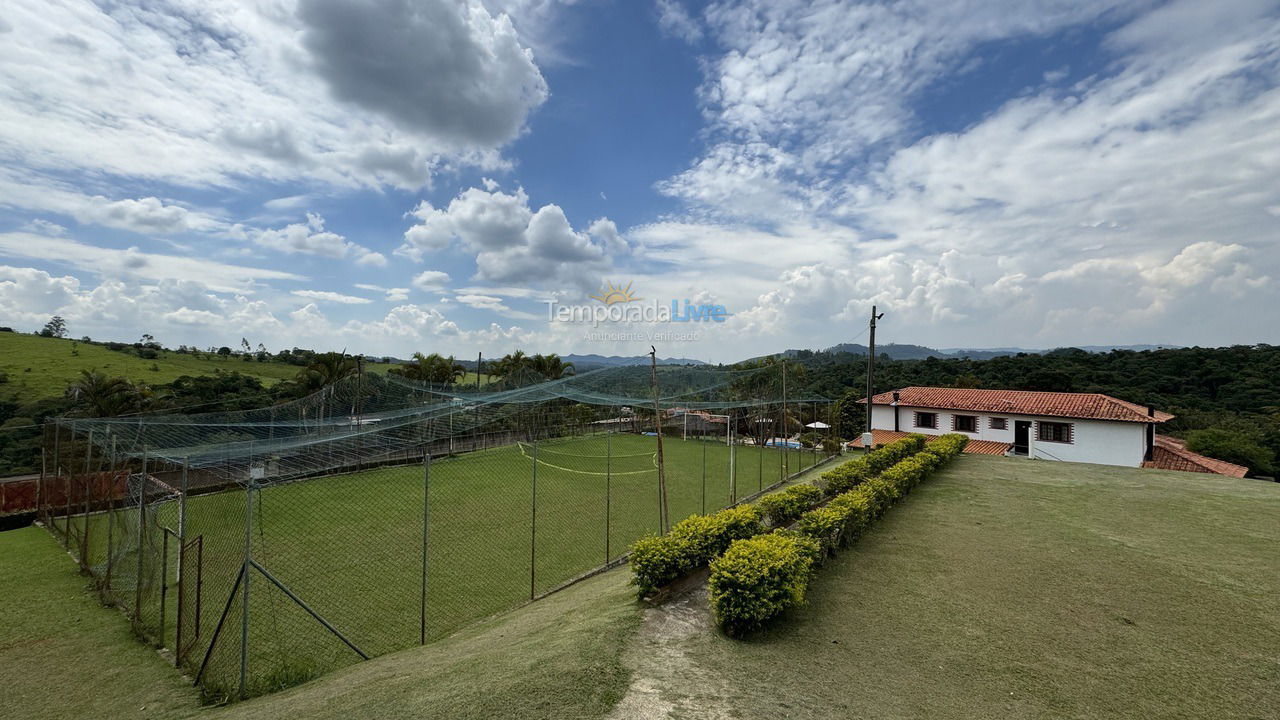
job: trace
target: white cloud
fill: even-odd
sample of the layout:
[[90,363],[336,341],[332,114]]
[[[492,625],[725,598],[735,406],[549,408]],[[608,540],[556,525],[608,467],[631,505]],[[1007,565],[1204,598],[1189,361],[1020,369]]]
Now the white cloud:
[[351,305],[370,304],[372,300],[362,297],[347,295],[330,291],[304,290],[294,290],[291,294],[304,298],[317,301]]
[[703,31],[697,20],[693,18],[679,0],[657,0],[658,20],[659,27],[662,32],[690,43],[698,42],[703,36]]
[[105,7],[86,2],[57,4],[20,0],[5,5],[6,33],[0,56],[0,154],[42,172],[89,172],[99,179],[118,177],[202,187],[229,187],[248,177],[271,182],[298,180],[321,184],[422,186],[440,165],[471,165],[486,169],[502,164],[495,152],[521,132],[528,114],[548,97],[544,79],[506,17],[488,12],[480,3],[443,0],[409,3],[382,0],[355,5],[317,0],[263,5],[221,0],[180,0],[162,5],[120,3]]
[[409,288],[389,288],[377,285],[362,283],[356,283],[355,288],[385,293],[384,300],[390,302],[402,302],[408,299],[409,295]]
[[283,228],[262,230],[250,229],[243,232],[257,244],[283,253],[315,255],[336,259],[354,256],[357,264],[365,265],[386,266],[385,256],[346,240],[344,236],[325,230],[325,220],[318,214],[308,213],[306,223],[294,223]]
[[123,250],[88,245],[69,238],[57,238],[17,232],[0,234],[0,254],[68,265],[79,270],[113,278],[136,278],[153,282],[168,280],[189,280],[201,282],[216,290],[234,292],[251,292],[257,282],[276,280],[305,280],[304,276],[282,271],[221,263],[210,259],[143,252],[134,247]]
[[621,253],[628,245],[608,218],[595,220],[589,233],[574,231],[560,206],[549,204],[532,211],[523,188],[505,194],[495,184],[487,183],[488,191],[473,187],[463,191],[442,210],[423,202],[410,214],[422,221],[405,232],[405,242],[396,253],[421,260],[427,252],[443,250],[457,240],[463,248],[476,253],[477,279],[497,283],[568,284],[585,287],[595,285],[601,273],[610,266],[608,252]]
[[440,291],[447,285],[450,280],[450,276],[445,272],[432,270],[426,270],[414,276],[412,280],[412,285],[421,290],[431,292]]

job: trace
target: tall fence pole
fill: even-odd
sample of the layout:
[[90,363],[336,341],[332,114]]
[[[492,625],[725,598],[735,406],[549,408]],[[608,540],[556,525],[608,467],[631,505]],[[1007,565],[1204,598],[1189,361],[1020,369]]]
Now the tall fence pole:
[[701,464],[701,514],[706,514],[706,456],[707,442],[704,436],[701,441],[701,453],[702,457]]
[[605,563],[607,564],[611,558],[610,545],[610,534],[611,530],[610,526],[611,514],[611,444],[612,430],[606,431],[606,456],[605,529]]
[[254,479],[248,478],[246,485],[245,521],[242,600],[241,637],[240,649],[239,694],[242,699],[247,696],[248,652],[250,617],[250,564],[252,560],[252,523]]
[[537,445],[536,438],[532,444],[531,507],[531,531],[530,554],[530,600],[534,599],[536,583],[536,539],[537,517]]
[[64,504],[64,529],[63,533],[64,549],[70,550],[71,505],[72,487],[72,479],[74,463],[74,444],[70,442],[74,437],[74,431],[71,431],[69,439],[69,454],[71,457],[67,465],[66,480],[63,486],[65,491]]
[[110,446],[110,465],[111,469],[108,490],[107,527],[107,538],[106,565],[104,587],[104,593],[109,597],[112,592],[111,588],[114,560],[114,549],[115,541],[114,536],[115,512],[117,473],[117,437],[112,431]]
[[90,567],[89,558],[89,528],[91,469],[94,429],[91,428],[87,436],[86,449],[82,487],[83,499],[83,512],[84,516],[83,529],[81,534],[80,563],[82,569],[88,571]]
[[424,448],[424,477],[423,516],[422,568],[420,604],[420,644],[425,644],[426,635],[428,574],[429,566],[428,554],[429,546],[429,502],[430,492],[429,488],[431,456]]
[[134,608],[134,619],[140,631],[142,627],[141,605],[144,565],[144,553],[143,542],[145,527],[145,494],[147,471],[147,453],[145,445],[142,452],[141,471],[138,490],[138,509],[136,547],[136,566]]

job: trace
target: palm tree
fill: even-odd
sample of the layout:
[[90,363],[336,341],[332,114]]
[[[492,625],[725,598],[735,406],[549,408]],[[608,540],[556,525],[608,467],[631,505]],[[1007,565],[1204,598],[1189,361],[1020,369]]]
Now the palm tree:
[[112,417],[143,410],[157,400],[153,391],[144,384],[135,385],[123,377],[110,377],[99,371],[82,370],[79,378],[68,387],[66,395],[76,401],[82,412],[92,417]]
[[452,383],[465,376],[465,368],[455,360],[453,356],[444,357],[436,353],[424,356],[421,352],[415,352],[411,361],[388,371],[414,381],[448,384]]
[[489,374],[499,377],[504,377],[512,375],[523,369],[530,368],[534,359],[517,349],[515,352],[504,356],[496,361],[491,362],[489,369]]
[[548,379],[560,379],[568,375],[573,375],[575,372],[573,363],[564,361],[555,353],[544,355],[534,355],[531,363],[532,369]]
[[297,378],[298,383],[309,389],[320,389],[357,374],[359,367],[355,358],[348,356],[343,353],[330,352],[316,355],[314,361],[299,372]]

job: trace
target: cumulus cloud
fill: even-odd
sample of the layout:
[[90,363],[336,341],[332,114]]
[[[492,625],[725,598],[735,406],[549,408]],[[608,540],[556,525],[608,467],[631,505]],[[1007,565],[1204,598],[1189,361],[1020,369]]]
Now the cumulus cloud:
[[414,276],[412,280],[412,285],[421,290],[430,292],[442,290],[447,285],[450,280],[450,276],[446,273],[442,271],[430,270],[426,270]]
[[421,221],[405,232],[405,243],[395,252],[419,260],[429,252],[442,250],[456,241],[465,249],[476,253],[477,279],[498,283],[565,283],[585,287],[596,285],[600,274],[610,266],[609,256],[624,253],[629,247],[611,220],[601,218],[592,223],[588,232],[575,232],[560,206],[549,204],[533,210],[523,189],[506,194],[492,184],[485,184],[490,189],[468,188],[452,200],[446,208],[438,209],[423,201],[410,215]]
[[191,187],[229,187],[248,179],[270,182],[299,181],[322,185],[422,187],[440,165],[490,168],[504,164],[496,153],[522,130],[529,114],[547,98],[546,81],[506,15],[488,12],[479,2],[372,0],[353,4],[314,0],[278,5],[245,4],[233,1],[51,5],[33,0],[5,4],[6,41],[0,47],[0,155],[46,173],[82,172],[86,178],[170,183]]
[[319,214],[307,213],[306,223],[294,223],[279,229],[252,230],[242,230],[252,241],[261,246],[284,253],[314,255],[337,259],[352,257],[357,264],[364,265],[384,266],[387,260],[384,256],[348,240],[343,236],[325,229],[325,221]]
[[303,41],[318,71],[337,97],[389,118],[405,130],[427,134],[458,145],[498,146],[518,135],[528,113],[547,97],[546,83],[533,60],[532,53],[522,46],[507,15],[492,16],[479,2],[375,0],[353,3],[340,0],[301,0],[298,14],[304,25]]

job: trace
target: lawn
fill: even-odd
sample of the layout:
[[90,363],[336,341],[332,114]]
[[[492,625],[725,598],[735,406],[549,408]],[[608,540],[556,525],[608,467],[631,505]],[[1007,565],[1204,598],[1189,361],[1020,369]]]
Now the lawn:
[[280,363],[245,362],[239,357],[209,355],[203,352],[200,357],[162,350],[156,360],[144,360],[132,354],[110,350],[103,346],[83,343],[68,339],[47,338],[28,334],[0,333],[0,370],[9,380],[0,387],[6,394],[15,393],[19,402],[28,402],[44,397],[61,396],[82,370],[99,370],[111,376],[123,376],[133,381],[156,385],[171,382],[181,376],[213,375],[216,371],[235,372],[258,378],[266,385],[295,377],[299,370],[297,366]]
[[[421,465],[390,467],[266,487],[253,496],[252,557],[370,657],[417,645],[422,636],[423,513],[428,513],[425,637],[431,642],[468,622],[516,606],[624,553],[631,542],[659,528],[654,437],[615,433],[503,447],[432,460],[427,491]],[[250,683],[253,694],[273,690],[357,661],[358,655],[255,573],[250,579]],[[234,491],[191,497],[187,509],[187,538],[203,538],[201,638],[188,658],[193,673],[198,667],[238,574],[245,543],[245,493]],[[673,522],[694,513],[730,504],[729,448],[718,442],[670,439],[665,444],[669,507]],[[237,600],[228,613],[229,633],[220,637],[205,674],[206,686],[216,693],[238,685],[241,606]],[[735,458],[738,498],[746,497],[782,478],[782,450],[738,447]],[[118,538],[136,525],[134,513],[118,513],[109,532],[106,514],[93,515],[89,529],[92,562],[104,573],[106,554],[101,545],[110,531]],[[156,548],[161,524],[176,528],[176,506],[168,503],[147,520]],[[174,648],[176,586],[167,595],[165,645]],[[114,573],[126,586],[137,556],[128,551],[115,557]],[[149,628],[159,631],[159,593],[147,592],[144,604]],[[814,453],[789,451],[786,468],[792,472],[814,465]],[[537,512],[533,513],[535,452],[537,456]],[[176,565],[176,543],[171,545],[170,576]]]
[[472,625],[436,643],[339,670],[316,682],[225,708],[201,708],[196,691],[161,656],[138,643],[117,611],[99,606],[73,564],[46,532],[33,527],[0,534],[0,667],[0,718],[207,718],[386,718],[407,717],[490,718],[586,718],[603,716],[626,688],[628,674],[620,656],[640,618],[624,573],[616,572],[593,578],[538,602]]
[[[1166,718],[1277,717],[1280,696],[1280,485],[1211,476],[964,455],[914,490],[863,539],[822,568],[810,589],[807,606],[748,641],[730,640],[714,631],[698,594],[640,613],[621,567],[522,607],[465,624],[491,611],[485,605],[448,611],[447,598],[431,592],[432,609],[460,624],[435,642],[343,667],[297,687],[220,709],[199,710],[204,717],[733,717],[748,718],[907,717],[1157,717]],[[132,714],[143,705],[160,717],[185,717],[198,711],[162,659],[131,640],[122,617],[95,607],[69,562],[46,534],[29,529],[0,534],[0,578],[11,591],[0,597],[0,682],[7,700],[0,715],[90,717]],[[366,527],[359,511],[340,538],[298,557],[316,564],[307,571],[329,578],[331,558],[351,561],[351,574],[328,581],[330,597],[359,596],[369,629],[387,613],[378,594],[361,590],[360,557],[374,558],[356,533]],[[519,567],[504,597],[518,603],[528,591],[527,520],[504,531],[495,519],[476,523],[466,547],[502,546],[505,533],[526,538]],[[309,507],[300,493],[332,482],[329,499],[380,487],[367,473],[263,491],[264,526],[273,528],[271,491],[288,491],[295,507]],[[466,566],[483,569],[484,549],[453,559],[432,553],[431,581],[441,592],[467,577]],[[257,594],[267,583],[254,576],[254,614],[289,634],[310,626],[273,613]],[[282,529],[255,541],[255,553],[282,564],[291,548]],[[603,556],[603,530],[591,519],[580,536],[583,557]],[[441,506],[452,490],[442,463],[434,471]],[[468,489],[481,496],[503,492],[474,480]],[[699,488],[672,509],[701,500]],[[547,560],[548,585],[559,566]],[[390,500],[374,512],[395,513]],[[486,473],[504,465],[490,460]]]
[[639,656],[660,658],[660,664],[639,665],[639,684],[663,688],[658,703],[680,717],[801,718],[858,717],[1004,718],[1041,717],[1280,718],[1280,484],[1203,475],[965,455],[917,488],[866,537],[821,569],[808,594],[808,606],[745,643],[710,631],[703,598],[665,613],[666,623],[649,618]]

